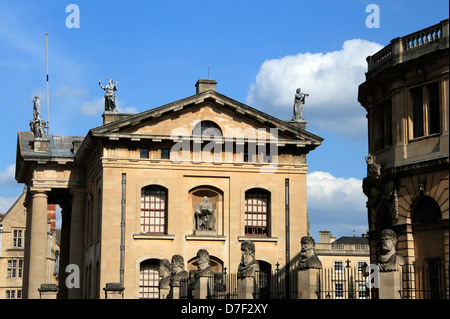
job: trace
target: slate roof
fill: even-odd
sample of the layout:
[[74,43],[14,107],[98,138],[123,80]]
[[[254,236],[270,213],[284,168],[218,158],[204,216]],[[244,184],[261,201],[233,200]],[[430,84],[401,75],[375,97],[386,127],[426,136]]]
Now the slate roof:
[[333,244],[342,244],[361,245],[368,245],[369,243],[368,239],[364,237],[356,237],[348,236],[345,236],[341,237],[332,243]]

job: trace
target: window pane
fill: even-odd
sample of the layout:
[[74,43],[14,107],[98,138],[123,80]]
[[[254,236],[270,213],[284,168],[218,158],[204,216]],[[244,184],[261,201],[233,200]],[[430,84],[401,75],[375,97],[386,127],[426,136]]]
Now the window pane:
[[424,135],[423,122],[423,97],[422,88],[418,88],[418,89],[411,90],[411,92],[413,103],[413,134],[414,138],[419,137]]
[[429,134],[439,133],[440,131],[440,117],[439,94],[439,83],[435,83],[428,86],[429,94]]

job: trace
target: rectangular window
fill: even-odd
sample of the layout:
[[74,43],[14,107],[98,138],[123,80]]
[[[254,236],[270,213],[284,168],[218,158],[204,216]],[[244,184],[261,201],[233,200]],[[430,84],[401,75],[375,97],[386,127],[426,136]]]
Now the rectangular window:
[[13,247],[18,248],[22,248],[22,230],[14,230],[13,233]]
[[141,233],[160,234],[165,234],[166,207],[166,192],[164,189],[157,187],[147,187],[142,189],[141,194]]
[[334,264],[334,269],[335,273],[342,273],[343,271],[343,262],[341,261],[335,261]]
[[149,158],[149,150],[147,149],[140,149],[140,158],[144,158],[145,159]]
[[439,83],[434,83],[429,85],[428,86],[429,99],[428,112],[428,120],[429,134],[434,134],[440,132],[440,112],[439,89]]
[[344,296],[344,288],[342,283],[335,283],[335,298],[338,299],[342,299]]
[[253,236],[268,236],[268,218],[269,202],[269,198],[267,193],[251,192],[246,194],[245,205],[245,234]]
[[168,149],[161,149],[161,159],[170,159],[170,150]]
[[413,105],[413,137],[415,138],[420,137],[424,135],[423,116],[423,95],[422,88],[412,89],[411,92],[412,99]]

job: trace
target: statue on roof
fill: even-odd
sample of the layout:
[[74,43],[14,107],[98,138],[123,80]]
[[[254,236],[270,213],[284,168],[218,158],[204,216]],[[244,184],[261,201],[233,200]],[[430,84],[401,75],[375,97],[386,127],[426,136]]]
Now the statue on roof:
[[99,84],[102,89],[106,91],[104,96],[105,100],[105,111],[108,111],[117,112],[116,107],[115,99],[115,95],[114,91],[117,91],[117,80],[114,84],[113,81],[110,77],[108,80],[109,83],[105,86],[101,86],[101,81],[99,79]]
[[301,88],[297,88],[294,100],[293,112],[294,114],[292,119],[293,121],[297,121],[304,120],[302,116],[303,105],[305,104],[305,98],[310,95],[309,94],[303,93],[301,92]]
[[41,118],[40,111],[40,101],[38,96],[35,96],[33,100],[33,119],[30,123],[30,127],[32,132],[34,133],[34,137],[37,138],[42,138],[44,134],[44,123]]

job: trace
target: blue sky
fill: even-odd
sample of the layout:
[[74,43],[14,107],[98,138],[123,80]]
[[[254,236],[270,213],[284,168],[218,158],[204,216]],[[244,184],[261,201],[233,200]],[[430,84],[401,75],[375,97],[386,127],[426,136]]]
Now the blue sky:
[[[17,132],[29,130],[29,122],[32,117],[32,97],[40,95],[43,118],[46,119],[46,62],[45,33],[49,33],[50,134],[85,136],[89,129],[102,124],[103,91],[97,86],[100,79],[104,85],[111,76],[118,84],[117,96],[119,109],[124,112],[141,112],[194,94],[196,80],[209,77],[218,81],[217,91],[286,121],[292,117],[292,101],[297,86],[310,95],[302,112],[308,122],[307,130],[325,139],[322,145],[308,155],[308,212],[311,224],[311,235],[318,240],[318,229],[329,229],[336,237],[359,235],[367,229],[367,215],[360,183],[366,174],[367,132],[364,108],[357,102],[357,90],[367,68],[365,59],[397,37],[406,35],[448,19],[449,1],[437,0],[424,1],[406,0],[358,0],[338,1],[326,0],[267,1],[232,0],[226,1],[63,1],[59,0],[7,1],[0,0],[0,109],[2,113],[0,172],[0,213],[5,213],[24,188],[14,180]],[[80,28],[67,28],[65,19],[73,12],[65,12],[70,3],[79,7]],[[365,12],[370,3],[379,7],[380,28],[367,28],[365,19],[373,12]]]

